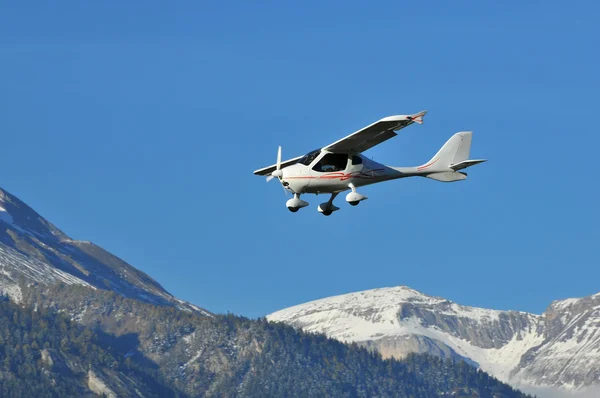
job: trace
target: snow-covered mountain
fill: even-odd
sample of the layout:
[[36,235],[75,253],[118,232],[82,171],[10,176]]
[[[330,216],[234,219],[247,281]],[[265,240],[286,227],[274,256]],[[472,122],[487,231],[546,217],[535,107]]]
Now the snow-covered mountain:
[[555,301],[543,315],[514,311],[503,311],[463,306],[442,298],[429,296],[404,286],[400,286],[352,293],[318,300],[281,310],[267,316],[270,321],[283,322],[310,332],[322,333],[344,342],[355,342],[380,352],[385,357],[401,357],[413,352],[425,352],[446,357],[461,357],[501,380],[525,389],[548,388],[557,394],[583,390],[600,384],[600,294],[585,298]]
[[[0,189],[0,294],[8,294],[17,306],[0,296],[4,311],[3,341],[11,340],[6,336],[19,335],[23,339],[44,336],[45,340],[10,348],[10,357],[27,359],[4,364],[0,384],[5,392],[9,381],[19,387],[18,377],[37,385],[57,386],[58,395],[65,396],[65,389],[76,388],[80,397],[103,393],[109,396],[265,396],[346,396],[398,395],[405,396],[462,395],[475,396],[522,397],[522,393],[463,366],[454,366],[429,359],[396,364],[381,375],[382,365],[359,350],[324,339],[297,334],[291,328],[267,323],[264,319],[250,320],[230,315],[212,314],[172,296],[149,276],[90,242],[74,240],[14,196]],[[34,331],[30,321],[32,312],[49,319],[37,323]],[[52,332],[60,343],[46,347]],[[330,363],[331,355],[340,355],[344,362]],[[69,324],[83,336],[70,332],[63,334]],[[28,373],[37,366],[35,381]],[[50,319],[65,323],[52,326]],[[113,361],[110,355],[117,355],[122,361]],[[84,351],[97,357],[80,356]],[[39,328],[49,328],[39,335]]]
[[98,289],[113,291],[120,295],[153,304],[172,306],[191,311],[210,314],[204,310],[171,295],[158,283],[149,276],[98,246],[88,241],[74,240],[45,219],[23,202],[0,187],[0,294],[7,294],[15,301],[21,301],[23,284],[38,284],[47,286],[60,282],[70,285],[83,285]]
[[553,302],[541,316],[541,328],[544,338],[542,344],[531,348],[522,358],[518,366],[513,371],[510,377],[528,384],[541,385],[562,386],[568,389],[578,389],[592,386],[596,387],[592,396],[596,397],[600,396],[600,293],[582,298],[572,298]]

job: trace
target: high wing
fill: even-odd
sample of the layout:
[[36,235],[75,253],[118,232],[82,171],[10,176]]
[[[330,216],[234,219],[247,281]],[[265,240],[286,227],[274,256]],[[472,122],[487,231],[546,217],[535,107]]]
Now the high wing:
[[332,152],[354,152],[358,153],[363,152],[397,135],[395,132],[414,123],[423,124],[423,118],[427,111],[425,110],[412,115],[398,115],[386,117],[354,133],[323,148],[325,150]]
[[[395,132],[414,123],[423,124],[423,118],[428,111],[425,110],[412,115],[398,115],[386,117],[354,133],[323,148],[322,149],[332,152],[351,152],[360,153],[397,135]],[[260,175],[264,176],[269,175],[276,169],[276,164],[274,164],[254,171],[254,175]],[[303,156],[298,157],[281,162],[281,168],[289,166],[298,162]]]
[[[275,170],[276,170],[276,164],[273,164],[273,165],[254,171],[255,176],[256,175],[260,175],[264,176],[269,175]],[[289,166],[298,162],[303,156],[298,156],[298,157],[284,161],[281,162],[281,168],[283,168]]]

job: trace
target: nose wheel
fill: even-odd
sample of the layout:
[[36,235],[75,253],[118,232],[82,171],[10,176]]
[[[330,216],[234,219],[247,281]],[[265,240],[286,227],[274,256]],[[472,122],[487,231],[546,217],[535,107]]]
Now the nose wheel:
[[296,212],[301,208],[305,207],[309,205],[309,203],[305,201],[300,199],[300,195],[296,193],[295,193],[293,198],[289,200],[286,202],[286,206],[290,211],[295,213]]

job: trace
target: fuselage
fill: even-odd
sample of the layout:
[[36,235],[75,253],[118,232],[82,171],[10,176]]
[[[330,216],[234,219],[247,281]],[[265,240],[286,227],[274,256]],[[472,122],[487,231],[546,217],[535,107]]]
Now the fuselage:
[[421,174],[417,168],[399,168],[386,166],[376,162],[360,154],[347,154],[333,153],[317,150],[308,154],[297,163],[282,169],[282,182],[285,188],[294,193],[300,194],[309,193],[316,194],[341,192],[350,189],[351,185],[358,187],[389,180],[412,176]]

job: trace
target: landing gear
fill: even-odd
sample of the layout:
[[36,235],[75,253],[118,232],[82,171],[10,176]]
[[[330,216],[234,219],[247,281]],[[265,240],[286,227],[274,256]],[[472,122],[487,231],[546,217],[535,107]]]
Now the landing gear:
[[360,194],[356,191],[356,187],[351,183],[348,185],[352,190],[353,191],[346,195],[346,200],[350,205],[354,206],[358,205],[361,201],[368,199],[369,198],[365,196]]
[[328,202],[322,203],[318,206],[318,211],[325,216],[329,216],[335,211],[339,210],[338,206],[333,205],[333,202],[334,198],[339,194],[334,192],[331,196],[330,200]]
[[309,203],[305,201],[300,199],[300,195],[296,193],[295,193],[293,198],[289,200],[286,202],[286,206],[290,211],[295,213],[296,212],[301,208],[305,207],[309,205]]

